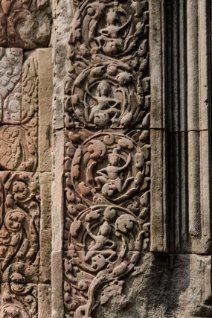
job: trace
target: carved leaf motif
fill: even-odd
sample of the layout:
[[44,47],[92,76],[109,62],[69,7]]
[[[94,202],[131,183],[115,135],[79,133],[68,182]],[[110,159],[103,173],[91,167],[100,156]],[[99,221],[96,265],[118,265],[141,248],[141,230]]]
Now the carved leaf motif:
[[[65,254],[64,267],[65,280],[64,285],[65,314],[70,318],[91,318],[93,309],[99,304],[104,304],[113,296],[121,293],[124,277],[130,273],[149,245],[150,187],[150,149],[149,126],[150,92],[148,30],[148,1],[142,0],[104,1],[87,1],[73,0],[74,14],[71,25],[69,44],[69,75],[67,79],[65,91],[67,95],[66,112],[67,133],[68,141],[66,145],[66,205],[64,243]],[[104,290],[100,297],[100,290]]]
[[32,283],[36,279],[38,264],[38,260],[39,240],[38,236],[39,228],[39,214],[38,187],[36,180],[33,180],[32,173],[5,173],[0,175],[0,179],[2,184],[2,212],[0,228],[0,258],[1,276],[3,276],[3,281],[8,281],[8,279],[17,281],[18,277],[23,277],[21,283],[25,283],[29,278]]

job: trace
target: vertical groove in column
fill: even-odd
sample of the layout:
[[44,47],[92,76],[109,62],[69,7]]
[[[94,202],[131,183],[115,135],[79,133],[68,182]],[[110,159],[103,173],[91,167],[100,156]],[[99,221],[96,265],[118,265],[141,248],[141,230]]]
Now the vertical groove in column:
[[165,89],[165,82],[164,78],[166,73],[165,64],[166,66],[165,45],[165,19],[164,15],[165,5],[164,1],[150,0],[149,6],[150,8],[150,47],[151,57],[150,61],[151,85],[151,118],[150,122],[151,128],[151,171],[151,207],[152,211],[151,216],[151,251],[164,252],[168,250],[167,229],[168,225],[167,204],[167,200],[166,196],[167,192],[166,159],[166,137],[165,128],[167,120],[167,113],[165,107],[166,94]]
[[210,13],[210,5],[207,1],[203,1],[199,0],[198,3],[199,39],[199,51],[198,49],[199,57],[199,103],[200,125],[201,130],[200,137],[200,161],[201,203],[202,229],[203,228],[202,232],[204,248],[205,251],[209,249],[211,245],[211,197],[210,199],[211,191],[211,187],[210,183],[211,177],[211,140],[210,136],[211,124],[211,107],[209,95],[209,71],[210,73],[209,65],[210,53],[209,49],[210,43],[210,36],[211,32],[210,27],[211,18]]
[[184,250],[187,244],[188,238],[188,213],[187,209],[188,203],[187,190],[188,192],[187,167],[188,162],[187,151],[187,133],[186,135],[187,127],[187,89],[186,85],[187,81],[186,66],[187,68],[186,61],[186,4],[184,0],[180,0],[179,3],[179,65],[179,96],[180,112],[180,116],[179,120],[180,122],[179,126],[180,134],[180,143],[181,147],[180,156],[180,192],[181,190],[180,199],[180,207],[181,215],[180,219],[181,235],[181,246]]
[[189,197],[189,232],[192,237],[201,237],[201,219],[199,211],[200,211],[200,179],[199,162],[200,158],[199,149],[199,135],[197,131],[199,128],[199,89],[198,66],[199,63],[198,58],[198,0],[188,0],[187,3],[187,74],[187,81],[188,89],[187,87],[188,96],[187,94],[188,114],[187,118],[188,124],[188,175]]

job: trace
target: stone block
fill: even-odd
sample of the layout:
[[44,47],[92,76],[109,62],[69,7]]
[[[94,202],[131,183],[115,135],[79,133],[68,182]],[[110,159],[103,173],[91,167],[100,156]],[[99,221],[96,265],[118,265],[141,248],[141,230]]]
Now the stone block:
[[31,49],[35,48],[39,46],[48,46],[50,38],[51,32],[51,15],[50,0],[41,0],[25,1],[18,0],[14,1],[1,1],[0,14],[1,25],[0,38],[0,46],[18,47],[26,49]]
[[40,173],[40,188],[41,204],[41,208],[40,231],[40,270],[39,281],[42,283],[49,283],[51,280],[51,253],[52,247],[51,234],[52,236],[51,227],[51,185],[52,177],[50,173]]
[[57,131],[55,132],[53,148],[58,150],[54,154],[54,159],[53,163],[54,165],[53,169],[52,192],[52,200],[53,198],[52,205],[52,242],[53,250],[58,251],[62,250],[63,246],[63,235],[64,213],[64,195],[63,191],[64,173],[64,131]]
[[5,48],[0,47],[0,67],[1,71],[0,88],[0,124],[20,124],[21,120],[21,113],[22,111],[21,106],[22,102],[21,87],[22,69],[23,63],[23,53],[22,49],[18,48]]
[[64,315],[64,305],[63,301],[64,297],[63,288],[63,260],[62,262],[63,256],[63,252],[61,251],[54,251],[56,252],[52,252],[52,258],[51,256],[52,266],[52,316],[50,317],[54,318],[63,317]]
[[11,277],[16,277],[16,272],[18,272],[22,278],[24,282],[29,283],[37,282],[39,270],[39,242],[40,220],[40,208],[39,185],[38,175],[25,172],[0,172],[0,194],[1,198],[0,203],[1,214],[0,235],[0,253],[1,273],[2,281],[6,282],[11,281]]
[[52,98],[53,88],[52,51],[51,49],[38,49],[36,51],[38,63],[38,101],[39,109],[38,113],[39,117],[38,141],[39,147],[39,171],[44,172],[51,171],[52,165]]
[[38,286],[38,317],[41,318],[50,318],[51,316],[51,287],[50,285],[40,284]]

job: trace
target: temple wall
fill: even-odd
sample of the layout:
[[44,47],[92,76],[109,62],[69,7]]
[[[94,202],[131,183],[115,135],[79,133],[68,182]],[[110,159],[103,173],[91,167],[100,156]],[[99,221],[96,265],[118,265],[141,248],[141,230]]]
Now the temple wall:
[[95,318],[99,317],[124,318],[177,318],[212,317],[212,298],[211,257],[212,253],[211,192],[211,43],[211,0],[123,0],[117,1],[65,0],[1,0],[0,6],[0,317],[41,318]]

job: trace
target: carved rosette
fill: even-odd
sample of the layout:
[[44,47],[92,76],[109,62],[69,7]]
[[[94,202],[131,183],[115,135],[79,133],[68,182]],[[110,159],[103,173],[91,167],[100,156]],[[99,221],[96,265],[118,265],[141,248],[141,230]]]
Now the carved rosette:
[[97,305],[106,303],[111,297],[121,293],[124,285],[124,279],[134,268],[148,249],[150,237],[149,229],[150,211],[150,149],[149,126],[150,95],[149,84],[148,13],[148,1],[125,0],[121,1],[72,1],[75,11],[71,26],[68,57],[69,61],[69,75],[65,86],[66,98],[66,120],[67,136],[65,166],[66,176],[66,201],[64,243],[64,300],[66,317],[90,318]]

